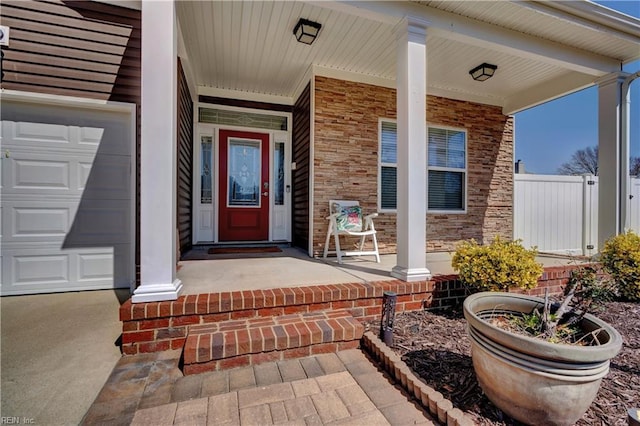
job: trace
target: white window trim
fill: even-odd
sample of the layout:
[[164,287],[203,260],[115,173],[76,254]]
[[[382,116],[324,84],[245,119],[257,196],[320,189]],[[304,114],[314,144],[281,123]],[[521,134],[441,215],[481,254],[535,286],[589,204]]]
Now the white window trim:
[[[451,210],[429,209],[427,204],[427,213],[430,214],[467,214],[468,208],[468,159],[469,155],[468,144],[468,132],[466,128],[461,128],[443,125],[434,124],[427,122],[427,139],[429,134],[429,128],[460,132],[464,133],[465,137],[464,145],[465,159],[464,169],[436,166],[429,166],[427,157],[427,176],[429,171],[429,170],[440,171],[450,171],[464,174],[464,208],[460,210]],[[427,202],[428,204],[428,192],[427,194]],[[427,147],[427,156],[428,154],[428,145]]]
[[[448,171],[462,173],[464,174],[464,209],[458,210],[451,210],[429,209],[427,205],[427,214],[467,214],[468,210],[468,134],[467,128],[460,128],[427,123],[427,139],[430,128],[463,132],[465,136],[465,143],[464,147],[465,157],[465,162],[464,169],[458,168],[443,167],[437,166],[429,166],[427,161],[427,177],[429,170],[440,171]],[[381,174],[382,167],[395,167],[397,171],[397,163],[392,163],[382,162],[382,123],[384,122],[397,124],[397,120],[388,118],[378,118],[378,175],[377,179],[378,211],[382,213],[397,213],[397,209],[382,208],[381,204],[382,198],[382,172]],[[428,205],[428,193],[427,195],[427,203]],[[427,147],[427,156],[428,154],[428,145]],[[428,143],[428,140],[424,143]]]

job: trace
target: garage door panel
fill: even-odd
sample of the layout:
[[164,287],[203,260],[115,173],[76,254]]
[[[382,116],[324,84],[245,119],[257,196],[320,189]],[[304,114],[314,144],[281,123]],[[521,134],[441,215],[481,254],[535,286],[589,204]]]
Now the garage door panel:
[[110,282],[116,288],[129,288],[131,281],[130,277],[132,273],[133,267],[131,247],[126,244],[117,244],[112,247],[104,249],[76,249],[72,251],[77,254],[77,281],[83,285],[88,286],[98,282]]
[[128,288],[131,283],[131,276],[133,267],[131,246],[127,244],[117,244],[111,247],[101,248],[87,248],[68,250],[63,250],[63,252],[70,252],[74,269],[73,272],[73,279],[81,286],[88,288],[98,285],[104,286],[106,284],[113,288]]
[[[64,126],[56,124],[41,123],[35,122],[4,122],[3,129],[3,147],[11,149],[22,149],[35,148],[49,152],[55,153],[74,152],[72,153],[95,154],[100,146],[92,138],[82,142],[80,134],[82,130],[76,126]],[[96,129],[102,131],[104,129]]]
[[130,142],[133,136],[133,128],[130,116],[123,116],[123,114],[109,113],[105,113],[97,114],[90,112],[83,119],[78,121],[78,140],[79,144],[87,146],[95,146],[99,144],[101,154],[125,155],[127,156],[131,154],[131,147]]
[[72,143],[72,135],[76,129],[73,128],[54,124],[27,122],[10,122],[9,133],[6,134],[17,144],[24,146],[34,143],[41,147],[47,147],[52,149],[56,147],[68,147]]
[[133,245],[131,244],[117,244],[113,246],[114,264],[112,283],[113,287],[118,288],[129,288],[133,281],[132,277],[134,277],[135,273]]
[[74,249],[60,251],[59,247],[23,248],[4,250],[2,258],[2,279],[0,286],[3,295],[20,294],[32,294],[46,292],[114,288],[128,288],[130,284],[130,274],[132,269],[129,245],[114,246],[116,247]]
[[80,185],[80,189],[83,190],[83,199],[95,199],[128,200],[131,198],[131,191],[132,177],[131,172],[130,157],[115,155],[98,155],[92,164],[84,163],[79,163],[77,169],[79,174],[78,179]]
[[114,199],[131,199],[132,174],[131,170],[130,157],[118,155],[97,154],[97,156],[83,155],[70,158],[70,154],[46,154],[27,152],[22,149],[12,151],[9,161],[3,161],[3,182],[12,183],[3,187],[4,195],[10,196],[14,194],[37,194],[41,196],[73,196],[85,198]]
[[13,162],[14,166],[14,183],[13,188],[20,190],[28,188],[43,189],[53,188],[69,190],[69,162],[60,162],[48,160],[18,160]]
[[99,149],[103,154],[130,155],[132,135],[132,119],[129,115],[117,112],[99,111],[64,107],[56,108],[27,105],[12,104],[9,109],[3,108],[2,114],[3,126],[3,136],[9,141],[2,141],[16,146],[44,148],[53,151],[95,152]]
[[79,208],[77,202],[53,201],[36,202],[32,201],[11,201],[3,202],[3,219],[5,231],[3,238],[3,243],[51,242],[56,243],[62,248],[109,246],[115,244],[132,241],[132,226],[130,213],[126,208],[129,200],[90,200],[82,201]]
[[37,287],[50,284],[69,284],[69,271],[70,267],[69,262],[69,255],[63,254],[37,255],[26,255],[14,254],[12,258],[11,278],[14,286],[19,287],[24,286]]
[[82,246],[102,246],[131,241],[131,218],[128,211],[124,207],[130,202],[117,200],[106,202],[103,200],[83,200],[76,214],[71,227],[65,239],[63,248],[70,248]]
[[50,153],[29,151],[22,148],[10,150],[10,158],[3,162],[3,196],[22,195],[28,194],[36,195],[40,198],[50,196],[62,196],[79,198],[82,194],[82,190],[86,184],[85,176],[89,175],[94,162],[94,154],[75,155],[71,153]]
[[10,244],[36,242],[43,243],[55,243],[60,248],[71,226],[78,204],[77,200],[48,200],[36,201],[29,199],[10,200],[3,196],[3,214],[2,218],[3,224],[3,244]]
[[25,236],[34,237],[64,237],[69,227],[70,217],[70,212],[68,208],[13,208],[13,219],[14,227],[13,236],[19,238]]
[[92,162],[79,162],[76,171],[76,175],[79,187],[78,190],[84,190],[87,182],[90,176],[92,168]]
[[27,200],[3,201],[3,225],[4,230],[3,243],[7,244],[12,243],[42,242],[57,243],[59,247],[63,248],[108,246],[131,241],[132,237],[132,226],[130,213],[126,208],[130,200],[84,200],[80,203],[63,200],[47,200],[38,202]]
[[95,254],[85,253],[78,253],[78,281],[92,281],[110,279],[113,274],[113,255],[110,253],[99,253]]

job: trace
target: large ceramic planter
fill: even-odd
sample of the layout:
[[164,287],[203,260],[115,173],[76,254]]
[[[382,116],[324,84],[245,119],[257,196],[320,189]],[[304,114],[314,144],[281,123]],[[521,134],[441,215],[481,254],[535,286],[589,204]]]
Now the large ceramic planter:
[[514,334],[493,325],[486,321],[492,317],[512,313],[530,313],[536,308],[542,309],[544,301],[538,298],[510,293],[484,292],[468,296],[464,303],[464,313],[472,346],[473,365],[480,385],[487,396],[496,406],[513,418],[529,425],[572,425],[586,412],[596,395],[602,379],[609,371],[609,362],[621,349],[622,339],[615,329],[594,316],[586,315],[581,324],[586,331],[602,329],[598,336],[599,346],[579,346],[551,343],[530,337]]

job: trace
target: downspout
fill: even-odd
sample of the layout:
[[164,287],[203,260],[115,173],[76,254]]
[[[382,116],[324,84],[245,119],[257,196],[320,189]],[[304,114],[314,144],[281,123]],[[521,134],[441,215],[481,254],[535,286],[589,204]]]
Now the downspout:
[[620,128],[621,133],[619,161],[620,167],[619,177],[620,181],[621,195],[619,215],[619,225],[618,234],[624,233],[626,229],[630,229],[630,195],[629,187],[630,183],[629,168],[630,140],[630,107],[631,103],[630,96],[630,84],[640,76],[640,70],[628,76],[627,76],[621,86],[621,101]]

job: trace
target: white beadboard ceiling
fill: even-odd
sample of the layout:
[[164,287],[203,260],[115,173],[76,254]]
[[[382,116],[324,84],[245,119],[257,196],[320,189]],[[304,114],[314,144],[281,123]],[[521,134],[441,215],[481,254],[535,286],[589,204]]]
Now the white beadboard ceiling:
[[[417,14],[431,23],[427,31],[428,91],[432,94],[502,106],[508,114],[582,88],[619,67],[621,63],[640,58],[640,24],[623,17],[625,26],[607,27],[606,23],[591,21],[551,7],[547,3],[495,1],[346,2],[252,1],[178,1],[175,6],[185,48],[183,56],[201,93],[234,93],[245,98],[272,96],[292,100],[308,78],[310,67],[330,74],[395,86],[396,40],[394,29],[406,13]],[[322,28],[317,40],[309,46],[297,42],[291,32],[300,17],[322,23]],[[482,61],[498,65],[497,75],[485,82],[474,82],[467,72]]]

